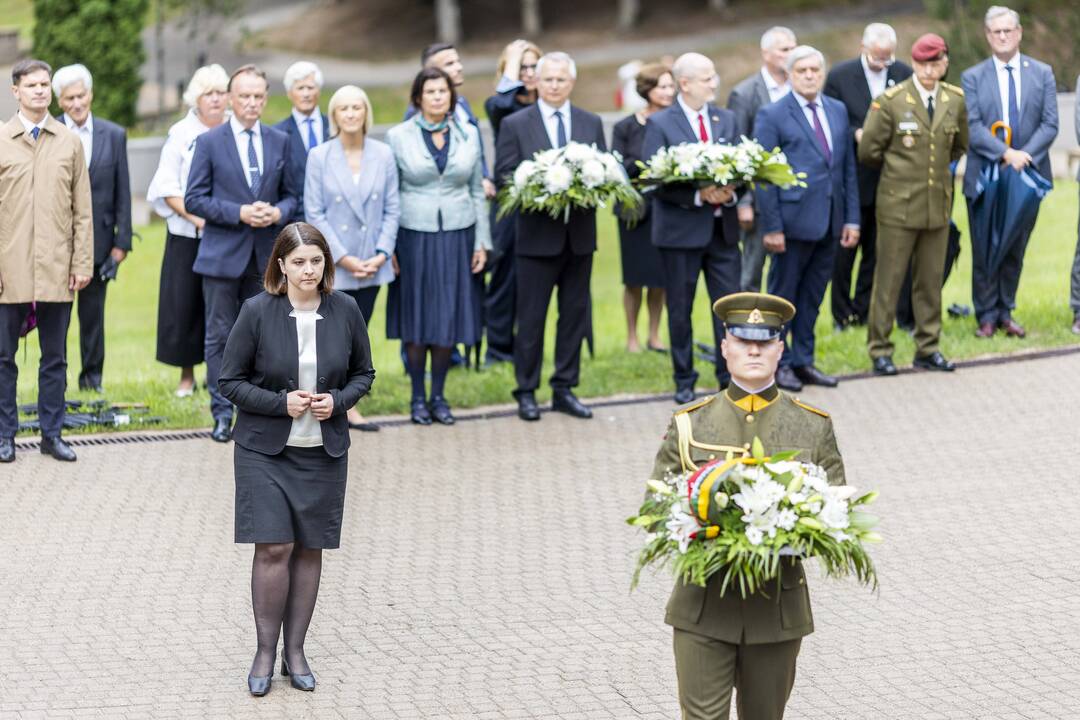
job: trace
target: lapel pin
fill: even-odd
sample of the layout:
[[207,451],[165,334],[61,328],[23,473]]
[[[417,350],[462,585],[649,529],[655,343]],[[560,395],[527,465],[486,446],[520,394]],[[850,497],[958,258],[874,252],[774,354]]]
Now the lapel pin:
[[895,85],[895,80],[891,78],[890,77],[887,81],[887,86],[891,86]]
[[712,121],[717,122],[719,122],[720,119],[719,116],[713,116],[711,117]]
[[1030,65],[1029,61],[1025,60],[1024,62],[1023,60],[1023,66],[1025,67],[1029,67]]

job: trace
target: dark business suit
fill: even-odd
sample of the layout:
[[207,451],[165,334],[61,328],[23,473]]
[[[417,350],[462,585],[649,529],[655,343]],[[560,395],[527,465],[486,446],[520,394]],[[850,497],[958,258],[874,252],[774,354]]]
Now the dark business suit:
[[[232,404],[218,392],[218,379],[225,345],[243,301],[262,290],[262,279],[275,238],[295,210],[301,178],[297,178],[290,162],[290,140],[287,134],[261,124],[263,155],[261,178],[253,190],[246,168],[241,164],[231,122],[227,121],[197,138],[184,202],[189,212],[206,220],[193,269],[202,276],[206,318],[205,354],[212,413],[215,419],[232,417]],[[240,222],[240,207],[260,200],[275,205],[281,212],[281,224],[262,228],[255,228]]]
[[[107,284],[98,277],[102,266],[114,248],[130,251],[132,246],[131,193],[126,146],[126,132],[121,126],[92,115],[92,134],[91,161],[88,169],[91,187],[94,248],[94,270],[89,284],[78,293],[78,311],[80,334],[81,368],[79,378],[79,388],[100,386],[102,377],[105,352],[105,338],[104,317]],[[65,122],[61,115],[58,120]]]
[[[277,123],[273,127],[285,133],[290,137],[289,154],[289,160],[293,172],[303,179],[306,171],[307,155],[310,149],[306,130],[302,134],[291,112],[287,117]],[[303,190],[303,181],[299,187],[295,211],[288,222],[305,222]],[[329,119],[317,109],[316,110],[322,120],[322,133],[318,140],[319,144],[329,140]]]
[[[693,366],[693,341],[691,316],[699,275],[704,272],[710,303],[739,289],[741,260],[738,246],[739,228],[735,203],[721,208],[719,217],[714,206],[695,203],[696,188],[692,183],[660,185],[652,194],[652,244],[659,248],[664,267],[666,300],[674,377],[677,390],[694,387],[698,376]],[[659,149],[685,143],[700,142],[699,128],[692,128],[680,103],[676,101],[671,106],[652,115],[647,120],[642,156],[650,159]],[[709,104],[701,108],[709,123],[712,141],[718,143],[737,141],[737,125],[734,113]],[[726,386],[731,378],[718,348],[724,334],[723,322],[712,313],[714,336],[717,348],[716,375],[720,387]]]
[[859,226],[860,212],[854,147],[851,142],[846,110],[841,102],[822,94],[818,96],[818,113],[825,112],[831,138],[831,150],[828,158],[795,94],[791,93],[778,101],[761,109],[754,124],[759,142],[767,148],[779,147],[795,171],[806,173],[805,187],[779,188],[771,184],[757,189],[756,199],[763,236],[775,232],[784,232],[786,251],[773,255],[768,280],[768,291],[793,303],[798,311],[790,327],[791,341],[782,358],[781,365],[796,368],[813,366],[815,344],[814,327],[826,287],[833,272],[836,251],[844,225]]
[[[568,390],[578,384],[581,346],[589,327],[591,266],[596,244],[596,211],[572,210],[566,223],[542,213],[522,212],[516,217],[517,333],[514,342],[514,360],[518,394],[535,390],[539,384],[542,363],[545,322],[552,290],[558,285],[558,314],[555,355],[555,371],[549,382],[555,390]],[[498,183],[505,183],[522,161],[533,158],[534,153],[552,148],[539,105],[504,118],[501,126],[496,151],[495,177]],[[601,150],[607,150],[601,120],[597,115],[571,105],[569,141],[595,145]]]
[[[232,439],[240,446],[266,455],[275,455],[284,449],[294,420],[287,413],[287,393],[297,389],[298,367],[298,343],[296,319],[290,315],[293,309],[287,295],[273,295],[263,292],[244,302],[226,345],[218,383],[220,393],[239,409]],[[346,411],[368,392],[375,377],[366,327],[356,302],[344,293],[337,291],[323,295],[317,312],[322,318],[316,325],[316,351],[318,374],[317,393],[330,393],[334,401],[332,416],[320,424],[325,452],[332,457],[340,457],[349,449],[350,439]]]
[[[880,169],[857,162],[856,168],[861,209],[860,242],[856,248],[837,248],[831,291],[831,310],[836,324],[846,325],[853,321],[862,324],[868,316],[876,254],[876,210],[875,201]],[[872,100],[870,87],[866,79],[861,57],[836,64],[829,73],[823,93],[840,101],[847,111],[853,149],[857,148],[854,138],[855,131],[862,128]],[[886,88],[894,86],[912,75],[912,68],[898,60],[886,69]],[[852,275],[857,255],[860,251],[862,255],[852,295]]]
[[[760,108],[772,102],[770,94],[760,70],[736,85],[729,96],[727,108],[735,114],[739,134],[754,138],[754,121]],[[761,286],[762,273],[766,254],[762,243],[760,230],[755,216],[753,227],[746,229],[740,228],[742,246],[742,263],[740,279],[740,290],[758,292]],[[752,204],[753,200],[752,192],[747,192],[740,198],[739,205]]]

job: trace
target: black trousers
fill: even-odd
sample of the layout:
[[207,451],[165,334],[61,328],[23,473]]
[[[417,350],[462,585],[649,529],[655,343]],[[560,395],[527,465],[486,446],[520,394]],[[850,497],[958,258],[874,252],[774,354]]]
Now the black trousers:
[[[36,308],[38,344],[41,350],[38,377],[38,414],[41,426],[41,432],[44,437],[59,437],[64,419],[67,363],[66,356],[66,343],[71,314],[71,302],[37,302]],[[19,331],[30,309],[30,303],[0,304],[0,437],[14,438],[18,427],[18,413],[16,392],[18,371],[15,359],[19,343]]]
[[593,255],[574,255],[567,244],[561,254],[551,257],[518,256],[516,260],[517,278],[516,302],[518,315],[517,332],[513,345],[513,353],[517,386],[514,395],[538,389],[542,365],[546,319],[553,289],[558,286],[555,355],[555,370],[549,381],[554,390],[568,389],[578,385],[581,348],[589,326],[590,284]]
[[[978,237],[973,234],[971,238],[972,252],[972,291],[974,310],[978,323],[989,323],[997,325],[1012,318],[1012,312],[1016,306],[1016,295],[1022,271],[1026,249],[1034,223],[1034,219],[1031,227],[1026,228],[1018,239],[1007,251],[998,268],[991,270],[986,263],[988,238]],[[969,217],[973,216],[971,199],[967,199]]]
[[488,348],[501,356],[512,356],[513,352],[515,313],[516,307],[516,255],[515,251],[516,215],[512,214],[496,222],[494,215],[495,209],[493,203],[492,214],[492,225],[493,243],[497,256],[491,267],[484,299],[484,322]]
[[[861,230],[859,244],[854,248],[838,247],[834,263],[830,303],[832,315],[835,323],[846,327],[850,322],[865,323],[868,317],[873,283],[874,268],[876,263],[876,205],[861,206]],[[852,293],[853,275],[856,258],[860,252],[862,256],[857,273],[854,278],[854,294]]]
[[[699,376],[694,369],[694,349],[692,325],[692,312],[699,276],[703,271],[710,304],[729,293],[739,292],[742,258],[737,242],[726,243],[719,218],[715,223],[713,236],[709,244],[703,248],[690,249],[660,248],[665,278],[665,291],[674,381],[677,389],[693,388]],[[711,311],[716,349],[716,376],[720,387],[727,385],[731,378],[719,350],[724,334],[723,322]]]
[[80,388],[94,387],[100,385],[102,380],[105,351],[105,328],[104,324],[107,283],[102,281],[98,275],[98,268],[95,268],[90,283],[78,293],[77,311],[79,323],[81,366],[78,382]]
[[204,275],[202,284],[205,312],[205,360],[207,367],[207,384],[211,399],[211,411],[214,418],[232,418],[233,406],[220,392],[218,384],[225,346],[243,301],[262,291],[262,274],[258,272],[254,254],[241,278],[216,278]]

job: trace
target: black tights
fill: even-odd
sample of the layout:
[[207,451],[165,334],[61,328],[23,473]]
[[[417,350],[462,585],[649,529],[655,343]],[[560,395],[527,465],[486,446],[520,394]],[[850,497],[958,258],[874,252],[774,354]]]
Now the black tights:
[[321,573],[322,549],[307,549],[296,543],[279,543],[275,544],[256,544],[252,569],[252,602],[256,627],[258,648],[250,672],[253,677],[265,677],[273,673],[279,635],[284,628],[284,657],[293,673],[307,675],[310,671],[304,652],[304,642],[317,599]]
[[450,367],[452,347],[447,347],[409,343],[405,343],[406,358],[412,386],[412,400],[425,399],[425,371],[428,351],[431,355],[431,398],[443,396],[446,377]]

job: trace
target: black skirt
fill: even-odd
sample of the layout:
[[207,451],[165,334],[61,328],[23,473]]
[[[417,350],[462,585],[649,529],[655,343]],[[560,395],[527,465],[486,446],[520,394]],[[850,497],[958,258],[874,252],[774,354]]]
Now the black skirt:
[[632,287],[664,288],[663,265],[659,250],[651,241],[651,216],[647,216],[632,229],[620,219],[619,224],[621,260],[623,284]]
[[201,276],[192,270],[201,240],[167,233],[159,286],[156,359],[160,362],[177,367],[192,367],[204,361],[205,320]]
[[235,493],[235,543],[298,543],[309,549],[335,549],[339,547],[347,478],[347,453],[335,458],[326,453],[323,447],[286,447],[278,455],[267,455],[236,445],[234,451]]

